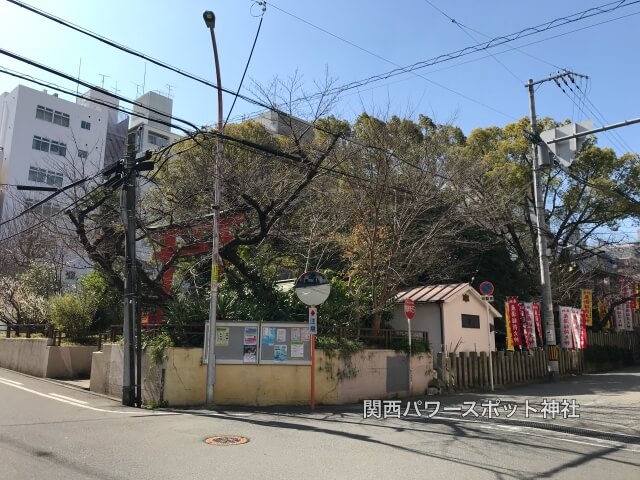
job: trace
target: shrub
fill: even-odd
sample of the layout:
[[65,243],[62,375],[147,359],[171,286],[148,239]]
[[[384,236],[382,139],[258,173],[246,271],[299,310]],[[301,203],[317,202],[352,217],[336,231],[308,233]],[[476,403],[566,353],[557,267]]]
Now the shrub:
[[56,328],[64,332],[72,340],[78,340],[85,336],[89,331],[93,321],[95,310],[91,302],[85,302],[80,296],[73,294],[66,294],[60,296],[52,297],[49,301],[49,314],[51,321]]

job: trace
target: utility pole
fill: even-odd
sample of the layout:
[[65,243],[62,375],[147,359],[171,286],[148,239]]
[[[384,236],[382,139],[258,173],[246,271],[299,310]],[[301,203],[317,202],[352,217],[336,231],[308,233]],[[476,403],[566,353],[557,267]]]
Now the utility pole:
[[139,313],[138,293],[139,289],[137,270],[136,243],[136,204],[137,172],[143,170],[151,170],[154,162],[145,162],[151,158],[151,151],[144,152],[136,155],[137,133],[129,135],[127,155],[124,161],[124,174],[123,195],[124,199],[123,218],[126,236],[125,249],[124,324],[123,328],[124,346],[123,373],[123,391],[122,404],[128,406],[142,407],[142,365],[141,319]]
[[[548,370],[552,379],[559,371],[559,365],[557,353],[554,316],[551,287],[547,239],[548,227],[546,223],[543,190],[541,177],[542,155],[540,142],[533,142],[533,184],[536,220],[536,227],[538,238],[538,250],[541,282],[542,312],[545,335],[545,342],[548,348]],[[535,106],[535,97],[534,86],[566,76],[572,76],[587,77],[577,73],[566,71],[535,82],[530,78],[527,85],[529,96],[532,138],[538,138]]]
[[122,403],[126,406],[133,406],[135,401],[135,370],[134,361],[135,357],[134,348],[134,328],[136,313],[137,280],[135,242],[136,223],[135,218],[136,188],[135,168],[135,142],[129,141],[124,167],[125,182],[123,186],[125,231],[126,235],[125,252],[124,318],[123,334],[124,342],[123,383],[123,392]]

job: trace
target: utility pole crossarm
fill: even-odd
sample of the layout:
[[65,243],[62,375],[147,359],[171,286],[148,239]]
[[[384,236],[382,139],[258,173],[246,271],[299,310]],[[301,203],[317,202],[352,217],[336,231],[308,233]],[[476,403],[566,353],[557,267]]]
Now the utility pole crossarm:
[[586,131],[580,132],[575,134],[554,139],[545,142],[546,144],[550,144],[557,143],[601,132],[607,131],[613,129],[640,123],[640,118],[636,118],[634,119],[628,120]]

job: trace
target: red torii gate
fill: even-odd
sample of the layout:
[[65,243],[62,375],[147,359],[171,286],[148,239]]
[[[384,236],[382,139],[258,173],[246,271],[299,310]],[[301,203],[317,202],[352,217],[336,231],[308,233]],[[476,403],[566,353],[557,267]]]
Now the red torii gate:
[[[188,223],[176,224],[152,228],[151,236],[154,242],[160,246],[154,254],[154,258],[158,260],[165,266],[176,254],[179,258],[210,253],[212,249],[212,225],[211,214]],[[233,238],[232,227],[244,221],[244,214],[232,214],[224,216],[220,217],[220,244],[221,248]],[[163,273],[161,282],[163,290],[168,294],[171,289],[176,266],[171,265]],[[155,312],[142,312],[142,323],[161,323],[163,318],[163,311],[159,306]],[[185,241],[189,246],[179,245]]]

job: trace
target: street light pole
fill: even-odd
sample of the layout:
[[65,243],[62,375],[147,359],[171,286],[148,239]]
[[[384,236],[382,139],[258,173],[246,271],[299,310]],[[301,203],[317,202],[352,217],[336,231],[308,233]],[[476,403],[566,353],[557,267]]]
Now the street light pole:
[[[216,150],[214,178],[214,203],[213,207],[212,258],[210,300],[210,312],[208,330],[208,336],[205,340],[208,348],[206,357],[207,369],[206,402],[207,406],[213,404],[213,396],[216,373],[215,342],[215,335],[218,289],[219,247],[219,229],[221,194],[221,168],[223,149],[222,139],[218,134],[216,142]],[[218,133],[222,134],[223,124],[223,114],[222,91],[220,68],[215,33],[215,14],[211,11],[204,11],[203,16],[206,25],[210,31],[215,64],[218,99]]]

